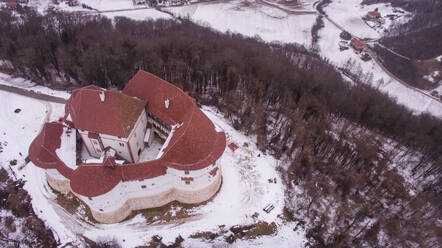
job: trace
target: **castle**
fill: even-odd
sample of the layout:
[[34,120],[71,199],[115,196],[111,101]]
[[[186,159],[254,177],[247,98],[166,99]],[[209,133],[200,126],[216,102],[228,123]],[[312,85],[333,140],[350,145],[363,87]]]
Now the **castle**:
[[[63,193],[71,192],[89,207],[95,220],[104,223],[115,223],[123,220],[134,210],[158,207],[175,200],[183,203],[194,204],[208,200],[219,190],[222,178],[220,166],[217,162],[226,148],[226,135],[217,129],[204,113],[198,107],[194,99],[185,94],[181,89],[145,71],[139,71],[130,81],[122,91],[106,90],[93,86],[84,87],[73,91],[65,106],[65,115],[62,122],[46,123],[39,134],[30,145],[29,158],[37,166],[45,170],[48,183],[54,189]],[[67,159],[63,149],[75,149],[76,137],[80,137],[82,142],[90,155],[96,158],[85,162],[78,163],[72,158]],[[150,161],[143,157],[144,152],[149,150],[155,140],[160,140],[160,149]]]

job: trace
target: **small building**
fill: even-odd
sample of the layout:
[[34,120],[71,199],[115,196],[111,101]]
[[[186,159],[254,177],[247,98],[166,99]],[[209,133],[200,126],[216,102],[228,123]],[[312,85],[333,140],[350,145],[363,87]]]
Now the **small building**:
[[364,44],[357,38],[352,38],[350,44],[356,51],[362,51],[364,47]]
[[383,19],[381,15],[378,11],[378,9],[373,10],[375,11],[371,11],[366,14],[363,18],[365,21],[369,21],[377,23],[380,25],[385,23],[384,17]]
[[10,10],[13,10],[17,9],[18,5],[17,2],[6,2],[6,8]]
[[70,7],[74,7],[79,5],[79,4],[78,0],[68,0],[67,3]]
[[379,12],[375,10],[376,11],[372,11],[368,12],[368,14],[366,16],[367,18],[372,20],[382,18],[380,13]]

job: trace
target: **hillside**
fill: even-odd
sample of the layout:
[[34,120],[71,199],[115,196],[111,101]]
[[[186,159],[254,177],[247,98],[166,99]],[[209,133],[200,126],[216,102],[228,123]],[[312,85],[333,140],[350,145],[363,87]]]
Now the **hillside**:
[[[317,30],[318,38],[315,43],[307,24],[295,34],[309,32],[308,38],[272,29],[276,25],[283,25],[281,20],[297,23],[302,19],[290,18],[279,11],[260,8],[257,14],[261,20],[269,15],[279,20],[266,28],[262,25],[255,29],[248,24],[238,25],[236,32],[247,32],[245,36],[233,32],[223,33],[194,23],[195,19],[210,20],[216,30],[226,31],[240,16],[229,24],[219,22],[208,14],[223,6],[193,11],[191,5],[168,10],[178,15],[192,14],[189,18],[136,21],[123,17],[107,18],[103,16],[51,12],[45,15],[24,9],[19,16],[0,10],[0,50],[1,70],[18,78],[2,74],[2,84],[29,89],[40,86],[24,84],[22,78],[63,90],[59,92],[46,91],[64,98],[68,95],[64,90],[92,84],[107,88],[122,88],[138,69],[149,71],[173,83],[195,98],[216,125],[226,131],[242,147],[237,154],[227,150],[224,158],[225,184],[214,200],[204,205],[187,207],[173,204],[155,212],[141,213],[119,224],[111,226],[99,225],[88,220],[86,209],[77,204],[71,213],[54,202],[69,200],[55,194],[45,185],[44,174],[29,164],[23,169],[5,166],[15,158],[20,165],[26,159],[17,153],[26,154],[26,148],[45,116],[52,121],[64,111],[59,105],[30,103],[23,107],[23,115],[13,115],[16,104],[25,100],[12,95],[3,97],[10,121],[2,124],[8,135],[4,137],[13,149],[5,151],[1,164],[10,174],[14,172],[27,180],[25,188],[33,198],[33,207],[37,214],[60,238],[60,245],[72,242],[87,242],[76,236],[80,233],[93,240],[113,239],[111,232],[122,234],[115,240],[122,246],[176,244],[179,236],[185,240],[178,243],[185,247],[224,246],[231,242],[235,247],[279,245],[283,247],[296,246],[333,247],[430,247],[438,244],[440,209],[440,166],[442,162],[442,125],[440,104],[424,96],[409,103],[416,92],[407,88],[402,90],[392,82],[375,84],[386,76],[373,61],[365,63],[351,50],[340,52],[337,43],[341,29],[324,17],[323,27]],[[286,34],[287,41],[296,40],[306,46],[315,45],[317,49],[308,49],[299,44],[265,43]],[[269,201],[277,207],[269,216],[264,213],[262,208]],[[28,120],[29,128],[13,125],[18,117]],[[401,104],[383,92],[400,92]],[[230,7],[225,8],[226,18],[238,14]],[[323,8],[326,13],[340,7],[332,4]],[[21,131],[25,138],[19,143],[13,139]],[[312,24],[321,22],[309,16],[305,20]],[[261,32],[260,39],[251,38],[256,31]],[[344,23],[355,16],[349,15],[340,20]],[[350,72],[349,78],[336,68]],[[33,108],[37,116],[29,115]],[[429,113],[421,110],[424,104]]]

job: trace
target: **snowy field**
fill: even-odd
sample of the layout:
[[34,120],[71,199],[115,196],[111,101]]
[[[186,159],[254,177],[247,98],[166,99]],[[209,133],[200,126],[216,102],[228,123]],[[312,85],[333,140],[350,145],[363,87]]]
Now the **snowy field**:
[[148,19],[171,19],[173,18],[169,15],[163,12],[159,11],[155,9],[138,9],[136,10],[132,10],[113,12],[104,13],[101,15],[104,15],[108,17],[108,18],[112,18],[120,16],[128,17],[135,20],[140,20],[140,21]]
[[85,4],[95,9],[97,9],[101,11],[112,10],[127,9],[131,9],[137,7],[132,0],[81,0],[80,2]]
[[[393,79],[387,74],[372,60],[365,62],[363,62],[353,49],[349,49],[342,51],[339,50],[338,43],[340,39],[339,35],[341,31],[329,22],[325,21],[325,27],[320,30],[319,33],[320,38],[318,43],[320,50],[320,54],[324,57],[330,60],[331,63],[341,68],[350,58],[357,63],[355,67],[361,66],[360,67],[364,73],[372,73],[373,75],[372,81],[373,86],[384,92],[388,93],[392,97],[396,99],[398,103],[406,106],[416,113],[428,112],[442,119],[442,104],[432,98],[426,96],[406,87]],[[383,84],[378,83],[382,78]]]
[[401,16],[394,22],[405,22],[409,20],[405,13],[393,13],[393,7],[389,4],[381,3],[383,4],[361,5],[362,0],[335,0],[324,8],[324,10],[331,19],[339,25],[343,27],[352,34],[360,38],[365,38],[376,39],[380,38],[385,34],[384,30],[389,28],[393,22],[389,18],[384,18],[385,22],[382,29],[374,29],[370,27],[363,21],[362,17],[366,15],[369,11],[373,11],[377,8],[382,17],[385,17],[386,15],[393,14]]
[[295,42],[309,47],[311,40],[311,27],[314,23],[316,18],[315,14],[305,15],[291,15],[282,10],[250,1],[225,1],[227,2],[203,3],[178,7],[165,8],[176,16],[184,17],[188,17],[195,22],[203,25],[207,25],[219,31],[224,32],[228,31],[242,34],[247,36],[254,37],[258,36],[263,40],[267,42],[275,41],[289,43]]
[[38,85],[34,82],[20,78],[11,77],[11,76],[0,72],[0,84],[29,90],[37,93],[41,93],[47,95],[54,96],[62,98],[67,99],[70,97],[70,93],[63,91],[54,90],[40,85]]
[[[223,182],[220,190],[210,202],[187,208],[188,217],[184,218],[178,218],[169,222],[160,220],[149,223],[143,215],[139,214],[125,221],[115,224],[95,224],[86,217],[84,209],[77,210],[73,215],[56,203],[57,196],[49,187],[45,179],[44,171],[30,163],[25,166],[24,161],[29,146],[45,121],[55,120],[64,114],[64,106],[60,104],[46,103],[26,97],[0,91],[0,104],[4,106],[1,116],[2,142],[4,150],[0,159],[1,166],[17,177],[26,181],[24,188],[28,191],[32,198],[32,204],[35,211],[55,233],[57,239],[63,244],[69,243],[78,244],[78,235],[83,235],[94,240],[99,240],[116,238],[124,248],[147,244],[153,235],[161,235],[164,243],[172,243],[179,234],[186,240],[182,243],[184,247],[201,247],[225,245],[225,237],[221,236],[210,242],[188,237],[197,232],[210,231],[215,232],[219,231],[219,225],[225,225],[227,230],[234,225],[241,225],[252,224],[260,221],[275,222],[277,226],[277,232],[269,236],[262,236],[255,239],[237,240],[232,247],[257,246],[266,247],[276,245],[283,247],[303,247],[305,240],[303,231],[293,232],[294,223],[287,223],[279,217],[284,206],[284,188],[276,169],[279,161],[270,156],[261,153],[254,144],[254,140],[234,130],[223,117],[212,108],[204,107],[203,110],[218,128],[223,129],[231,140],[235,142],[241,147],[234,152],[227,148],[220,160],[221,167],[223,174]],[[184,206],[174,204],[168,211],[172,216]],[[261,209],[271,202],[276,208],[268,214]],[[8,162],[16,158],[19,164],[10,167]],[[276,183],[270,183],[268,179],[276,179]],[[18,113],[13,112],[18,108],[22,110]]]

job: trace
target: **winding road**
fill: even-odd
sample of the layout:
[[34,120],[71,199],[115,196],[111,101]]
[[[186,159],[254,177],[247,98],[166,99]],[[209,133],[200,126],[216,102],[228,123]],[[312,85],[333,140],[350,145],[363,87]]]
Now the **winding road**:
[[48,102],[51,102],[64,104],[66,103],[66,99],[49,95],[48,95],[30,90],[28,90],[12,86],[11,86],[0,84],[0,90],[21,95],[40,100]]
[[[400,79],[393,73],[386,68],[380,60],[378,56],[376,54],[368,45],[364,43],[364,47],[365,51],[369,54],[374,61],[386,74],[399,83],[408,88],[423,95],[439,102],[440,103],[442,103],[441,99],[435,97],[420,89],[415,87]],[[361,38],[353,34],[352,34],[343,27],[342,26],[338,24],[326,15],[326,13],[324,14],[319,11],[318,7],[323,0],[313,3],[313,6],[316,10],[316,14],[322,16],[333,25],[340,30],[348,33],[353,37],[355,37],[361,40]],[[377,43],[377,41],[372,40],[373,44]]]

